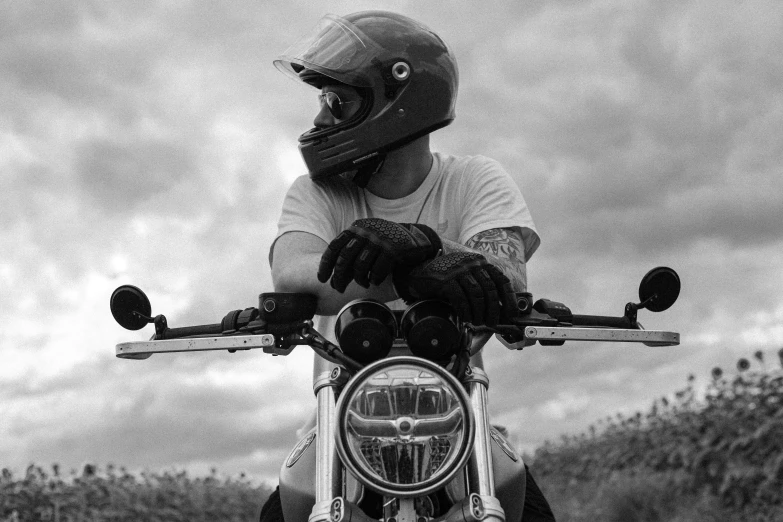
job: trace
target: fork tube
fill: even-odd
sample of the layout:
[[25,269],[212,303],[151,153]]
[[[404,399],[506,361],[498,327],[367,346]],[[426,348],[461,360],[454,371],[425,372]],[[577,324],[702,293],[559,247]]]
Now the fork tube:
[[468,472],[469,491],[482,496],[495,497],[494,472],[491,451],[491,445],[487,404],[487,392],[489,380],[485,372],[479,368],[471,367],[465,378],[467,382],[471,405],[473,411],[476,427],[473,451],[469,461]]
[[317,399],[316,456],[316,473],[315,496],[316,506],[320,502],[331,502],[334,498],[342,495],[342,472],[340,462],[336,452],[335,439],[336,420],[335,415],[336,406],[335,399],[335,385],[328,372],[318,379],[315,386]]

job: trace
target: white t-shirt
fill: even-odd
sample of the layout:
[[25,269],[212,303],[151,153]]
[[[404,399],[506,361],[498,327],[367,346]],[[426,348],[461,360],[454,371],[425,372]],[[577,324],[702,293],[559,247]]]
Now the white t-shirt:
[[[540,240],[528,208],[518,186],[498,162],[483,156],[470,156],[458,157],[433,152],[434,161],[427,178],[415,192],[402,198],[390,200],[381,198],[345,179],[338,176],[321,183],[314,182],[306,175],[296,179],[286,195],[276,237],[294,231],[311,233],[328,243],[359,218],[375,217],[401,223],[421,223],[429,226],[445,239],[464,244],[477,233],[491,229],[516,227],[520,229],[525,246],[524,257],[526,262],[539,246]],[[316,316],[316,329],[333,341],[335,316],[325,317]],[[389,304],[392,309],[398,309],[405,304],[400,301]],[[270,248],[270,263],[273,254]]]

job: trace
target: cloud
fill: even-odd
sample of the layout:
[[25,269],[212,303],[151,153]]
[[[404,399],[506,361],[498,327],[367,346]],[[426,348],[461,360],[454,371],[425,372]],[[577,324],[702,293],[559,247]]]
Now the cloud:
[[[698,4],[660,3],[631,7],[606,2],[573,5],[551,4],[534,17],[509,24],[476,47],[466,61],[481,72],[481,83],[469,83],[461,99],[469,98],[460,115],[471,127],[484,128],[493,125],[503,131],[503,139],[486,134],[458,142],[471,150],[489,149],[503,161],[525,187],[539,223],[552,227],[549,245],[557,251],[567,248],[591,249],[596,256],[628,241],[643,254],[665,237],[687,242],[704,235],[739,243],[779,241],[782,235],[773,224],[783,190],[777,168],[782,159],[773,128],[781,125],[782,62],[769,49],[782,47],[779,6],[761,3],[765,7],[723,3],[706,13]],[[610,231],[599,238],[586,233],[589,229]]]
[[[309,376],[311,372],[308,353],[291,354],[292,363],[275,366],[276,359],[253,352],[234,354],[199,354],[176,357],[155,356],[147,361],[120,361],[111,357],[101,357],[71,370],[67,377],[59,376],[36,385],[22,379],[2,392],[4,420],[1,453],[7,454],[15,451],[24,458],[43,463],[60,462],[65,465],[86,461],[121,464],[133,469],[185,466],[209,456],[212,462],[235,459],[262,450],[274,457],[254,465],[236,463],[241,469],[270,480],[274,478],[280,462],[291,446],[292,436],[311,414]],[[47,415],[28,415],[31,408],[42,409]]]
[[75,169],[79,178],[79,186],[86,191],[95,204],[104,206],[108,209],[115,209],[121,204],[124,209],[132,211],[137,200],[143,200],[150,196],[165,190],[188,174],[197,175],[196,162],[191,156],[191,152],[175,144],[158,141],[153,141],[124,145],[103,141],[82,144],[76,151],[77,159]]

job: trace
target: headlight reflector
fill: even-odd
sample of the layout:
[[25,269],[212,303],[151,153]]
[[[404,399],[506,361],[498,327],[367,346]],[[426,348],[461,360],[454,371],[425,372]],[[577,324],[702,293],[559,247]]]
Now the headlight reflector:
[[436,364],[418,358],[405,356],[384,359],[366,367],[345,386],[337,405],[337,449],[344,464],[362,483],[383,494],[398,497],[418,496],[432,492],[448,483],[465,464],[472,448],[474,433],[474,424],[468,397],[462,385],[448,372]]

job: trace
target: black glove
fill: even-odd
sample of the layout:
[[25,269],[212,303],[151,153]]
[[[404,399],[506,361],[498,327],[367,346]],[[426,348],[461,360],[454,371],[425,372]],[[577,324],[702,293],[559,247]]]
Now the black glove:
[[441,256],[421,264],[410,271],[394,271],[394,284],[398,294],[407,302],[425,299],[441,299],[451,304],[462,319],[475,325],[486,325],[509,324],[518,314],[515,293],[508,278],[481,254],[472,252],[457,252]]
[[435,231],[426,225],[416,224],[397,223],[377,218],[366,218],[355,221],[349,228],[338,235],[328,246],[321,259],[317,276],[323,284],[331,277],[331,286],[342,293],[352,279],[365,288],[372,284],[378,285],[393,271],[400,268],[409,269],[427,260],[435,257],[442,248],[441,240]]

